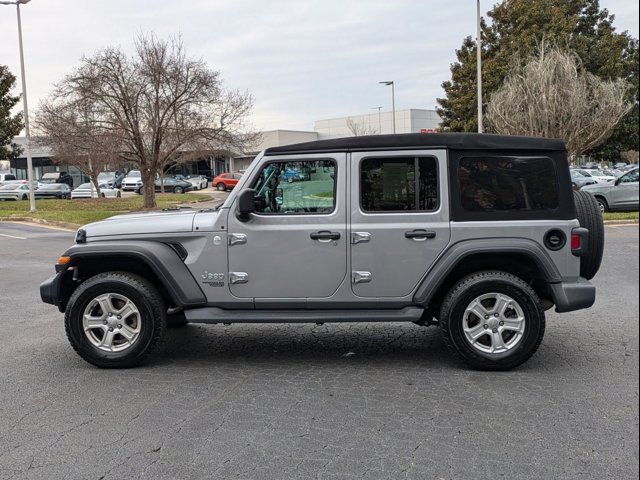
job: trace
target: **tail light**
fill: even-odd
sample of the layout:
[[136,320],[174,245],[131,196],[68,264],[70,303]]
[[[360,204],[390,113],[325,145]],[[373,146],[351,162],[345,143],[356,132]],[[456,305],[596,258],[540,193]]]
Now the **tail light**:
[[589,243],[589,233],[588,229],[582,228],[573,228],[571,236],[571,251],[574,256],[583,256],[587,255],[588,251]]

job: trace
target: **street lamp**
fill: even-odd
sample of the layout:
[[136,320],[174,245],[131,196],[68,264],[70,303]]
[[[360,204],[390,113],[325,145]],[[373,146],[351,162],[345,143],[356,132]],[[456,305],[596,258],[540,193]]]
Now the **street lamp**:
[[0,4],[5,5],[15,5],[17,9],[17,16],[20,58],[21,66],[22,88],[22,94],[24,114],[25,130],[25,148],[27,156],[27,171],[29,186],[30,209],[31,213],[36,211],[33,178],[33,166],[30,143],[30,134],[26,82],[24,58],[20,9],[20,5],[29,3],[31,0],[3,1]]
[[478,127],[478,133],[483,133],[483,122],[482,89],[482,56],[481,21],[481,13],[480,0],[477,0],[477,93]]
[[377,109],[378,113],[378,119],[379,127],[378,134],[382,134],[381,121],[381,106],[376,106],[378,107],[372,107],[373,110]]
[[395,135],[396,131],[396,125],[395,98],[395,88],[394,81],[382,81],[377,83],[382,84],[383,84],[387,86],[391,86],[392,98],[392,118],[393,132]]

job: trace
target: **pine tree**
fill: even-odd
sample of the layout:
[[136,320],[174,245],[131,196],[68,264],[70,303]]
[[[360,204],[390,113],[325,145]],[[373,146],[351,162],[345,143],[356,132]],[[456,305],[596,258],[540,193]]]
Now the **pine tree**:
[[[613,26],[614,16],[605,9],[601,9],[597,0],[503,0],[489,11],[490,23],[482,22],[483,55],[483,99],[485,103],[490,96],[503,82],[512,67],[516,62],[533,54],[544,43],[575,51],[588,71],[604,79],[625,78],[635,87],[629,94],[638,103],[638,40],[633,38],[626,32],[618,33]],[[448,131],[477,131],[476,90],[476,40],[470,36],[463,40],[461,48],[456,51],[457,59],[451,66],[451,79],[442,83],[446,97],[438,100],[439,105],[438,112],[442,119],[442,127]],[[612,151],[638,149],[638,108],[636,107],[620,123],[609,142],[602,147],[612,155]],[[635,131],[636,135],[628,135],[629,131]]]
[[12,114],[12,109],[20,100],[20,96],[10,94],[15,84],[16,79],[6,66],[0,65],[0,159],[8,159],[13,158],[20,154],[21,150],[19,146],[13,142],[13,138],[19,134],[23,127],[22,113]]

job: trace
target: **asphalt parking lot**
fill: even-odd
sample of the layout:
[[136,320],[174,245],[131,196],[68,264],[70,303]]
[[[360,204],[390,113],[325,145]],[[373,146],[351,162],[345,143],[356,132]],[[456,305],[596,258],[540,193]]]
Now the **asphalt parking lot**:
[[436,328],[422,328],[412,324],[256,326],[197,326],[170,331],[158,352],[141,368],[117,371],[98,370],[81,360],[67,343],[60,313],[39,301],[38,284],[52,273],[54,260],[72,241],[73,233],[0,222],[0,479],[105,479],[146,478],[332,479],[361,478],[464,479],[501,478],[621,479],[638,477],[638,225],[607,227],[607,244],[603,268],[595,280],[599,290],[595,308],[563,315],[548,312],[546,337],[536,357],[518,369],[504,374],[466,371],[450,357]]

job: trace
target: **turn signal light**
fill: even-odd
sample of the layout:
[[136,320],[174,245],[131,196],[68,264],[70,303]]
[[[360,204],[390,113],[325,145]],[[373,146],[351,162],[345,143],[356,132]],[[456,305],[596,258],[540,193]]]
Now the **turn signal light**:
[[57,261],[57,265],[64,265],[68,264],[71,260],[71,258],[67,256],[60,256]]

